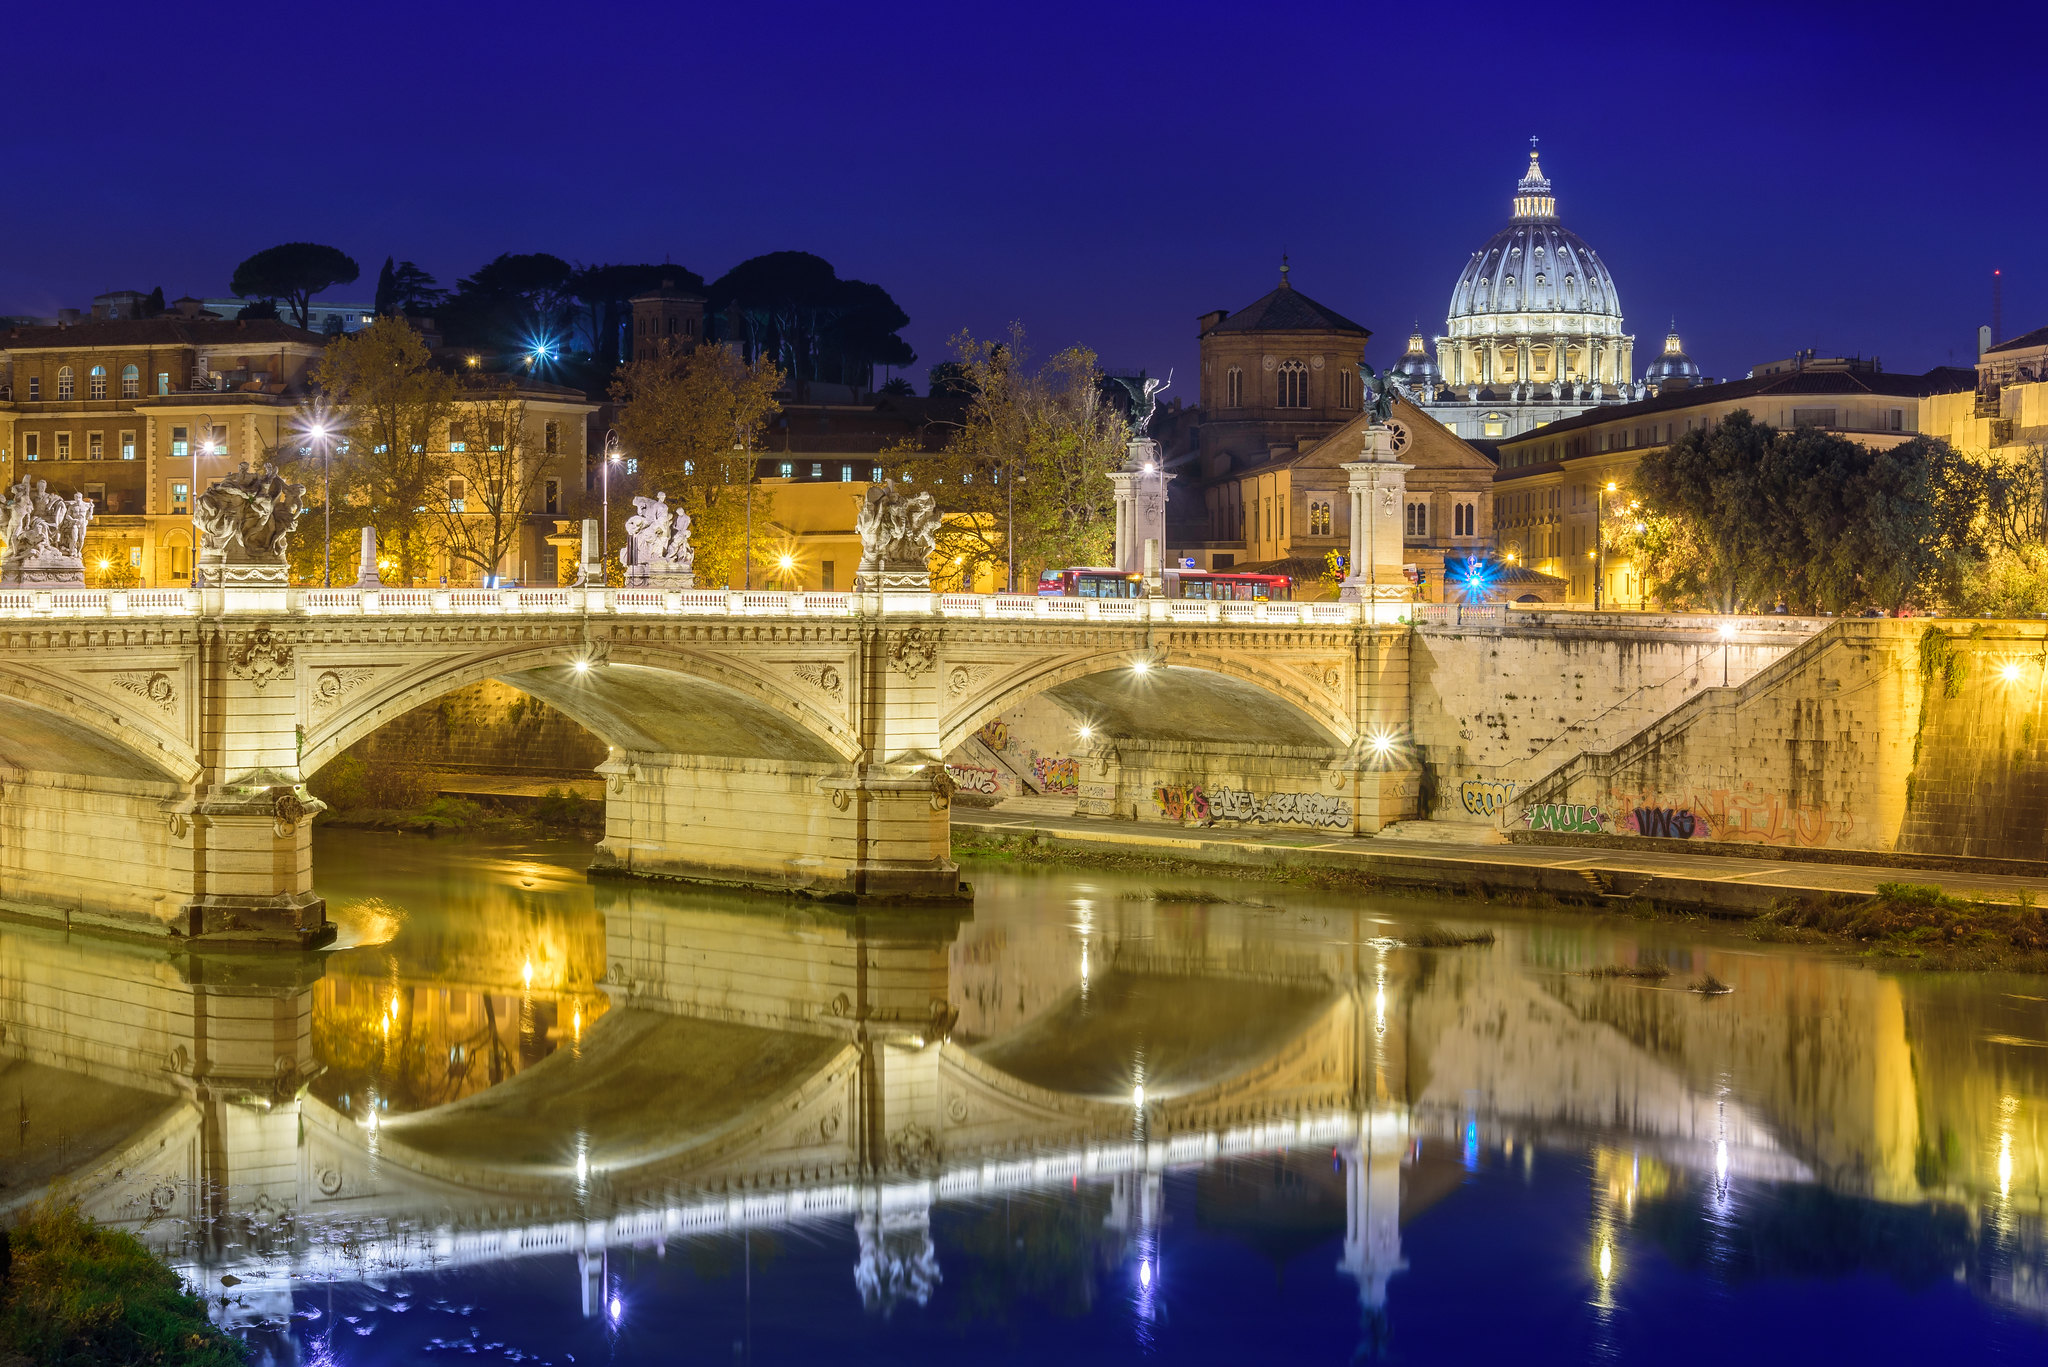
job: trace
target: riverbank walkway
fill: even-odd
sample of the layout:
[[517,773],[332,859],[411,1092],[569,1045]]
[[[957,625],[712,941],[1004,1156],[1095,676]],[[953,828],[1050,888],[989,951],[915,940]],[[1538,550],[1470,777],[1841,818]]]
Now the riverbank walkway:
[[1003,838],[1036,837],[1038,843],[1057,849],[1245,867],[1350,869],[1399,885],[1458,891],[1519,889],[1575,900],[1644,898],[1729,915],[1757,915],[1784,895],[1870,894],[1884,881],[1937,885],[1952,896],[2010,902],[2029,894],[2048,906],[2048,870],[2032,874],[1751,858],[1667,851],[1524,844],[1475,844],[1395,837],[1337,838],[1308,833],[1181,827],[955,807],[953,826]]

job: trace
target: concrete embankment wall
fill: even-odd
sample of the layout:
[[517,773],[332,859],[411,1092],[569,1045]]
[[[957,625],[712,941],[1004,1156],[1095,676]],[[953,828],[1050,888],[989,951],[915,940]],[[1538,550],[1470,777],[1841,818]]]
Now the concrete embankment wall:
[[497,681],[486,681],[454,691],[408,712],[375,731],[355,748],[370,763],[411,766],[439,771],[537,775],[553,777],[588,776],[608,757],[605,742],[552,706]]
[[[1997,766],[2006,735],[2018,726],[1968,714],[1997,712],[2005,704],[1989,696],[1949,698],[1952,735],[1923,729],[1921,642],[1926,633],[1978,633],[1958,654],[1967,675],[1982,675],[1988,662],[2013,652],[2027,636],[2038,660],[2044,630],[2037,625],[1842,620],[1741,685],[1705,689],[1606,753],[1586,753],[1521,792],[1507,815],[1512,824],[1537,832],[1557,826],[1558,808],[1578,809],[1573,825],[1619,837],[1684,838],[1699,842],[1883,851],[1913,848],[1929,853],[2003,853],[1959,846],[1960,830],[1915,777],[1916,764],[1939,775],[1944,802],[1964,802],[1968,776]],[[1901,843],[1910,820],[1922,832],[1917,845]]]
[[[1746,682],[1826,625],[1826,619],[1510,611],[1493,623],[1417,627],[1410,645],[1410,706],[1414,740],[1427,772],[1424,815],[1440,821],[1494,824],[1528,784],[1584,751],[1610,749],[1706,688]],[[1724,623],[1733,624],[1732,638],[1720,635]]]
[[60,923],[70,927],[152,937],[168,934],[173,917],[190,895],[192,873],[172,869],[173,820],[165,814],[180,790],[170,782],[32,771],[0,768],[0,910],[15,916]]

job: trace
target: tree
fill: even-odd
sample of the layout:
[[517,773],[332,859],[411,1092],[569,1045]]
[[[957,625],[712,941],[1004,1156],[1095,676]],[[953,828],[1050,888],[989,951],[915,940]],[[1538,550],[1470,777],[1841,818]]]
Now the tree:
[[144,303],[142,310],[142,316],[146,318],[158,316],[165,312],[167,308],[162,287],[159,285],[154,287]]
[[583,330],[593,362],[602,372],[609,373],[629,357],[618,343],[630,314],[630,299],[635,295],[667,286],[701,293],[705,284],[698,274],[675,265],[620,265],[583,266],[570,275],[569,290],[581,305],[576,326]]
[[354,282],[360,276],[357,263],[338,249],[317,243],[286,243],[261,251],[243,261],[235,270],[229,286],[236,295],[250,299],[282,300],[290,304],[297,327],[306,328],[311,298],[334,285]]
[[430,313],[448,297],[446,291],[438,287],[434,276],[411,261],[399,262],[392,276],[392,301],[396,312],[409,317],[419,317]]
[[915,363],[915,353],[898,334],[910,321],[886,290],[867,282],[840,279],[829,262],[809,252],[783,251],[750,258],[731,269],[708,287],[709,313],[724,330],[723,339],[742,343],[750,356],[769,355],[795,379],[869,387],[876,365],[905,366]]
[[1009,564],[1008,532],[1014,521],[1017,583],[1033,582],[1043,568],[1105,563],[1114,535],[1114,489],[1108,477],[1126,458],[1129,435],[1125,420],[1102,397],[1102,376],[1092,350],[1078,346],[1064,349],[1033,370],[1022,324],[1013,324],[1006,342],[983,341],[963,331],[950,340],[957,359],[945,382],[969,394],[963,417],[948,435],[942,456],[921,465],[947,515],[935,558],[942,578],[971,582],[979,571]]
[[529,445],[525,400],[513,382],[499,376],[459,391],[445,452],[435,477],[445,483],[427,503],[450,560],[472,565],[485,578],[503,573],[548,469],[548,462]]
[[[1661,450],[1646,454],[1633,475],[1632,492],[1648,512],[1638,554],[1653,595],[1731,612],[1777,592],[1775,565],[1763,552],[1768,533],[1758,484],[1774,432],[1739,409],[1711,429],[1689,433]],[[1611,543],[1626,544],[1627,531]]]
[[531,348],[550,343],[558,350],[564,346],[574,310],[570,264],[549,253],[507,254],[500,255],[467,277],[460,278],[441,315],[448,341],[456,345]]
[[335,435],[334,500],[376,529],[381,550],[398,558],[401,577],[408,582],[418,576],[425,563],[429,508],[437,496],[445,500],[445,488],[436,488],[444,467],[446,434],[456,398],[456,381],[432,366],[430,353],[419,333],[403,319],[382,317],[361,332],[335,339],[326,348],[316,376],[328,399]]
[[373,308],[376,315],[385,316],[398,312],[396,301],[394,275],[395,269],[393,257],[388,255],[380,270],[373,298]]
[[[671,349],[620,368],[609,392],[621,406],[618,427],[623,451],[636,461],[642,487],[668,492],[670,503],[689,511],[698,580],[708,584],[736,582],[747,554],[748,493],[768,419],[780,409],[774,396],[784,379],[778,367],[763,358],[747,363],[733,346],[706,343],[686,353]],[[767,532],[772,509],[765,491],[755,490],[751,501],[755,556],[764,559],[772,542]]]

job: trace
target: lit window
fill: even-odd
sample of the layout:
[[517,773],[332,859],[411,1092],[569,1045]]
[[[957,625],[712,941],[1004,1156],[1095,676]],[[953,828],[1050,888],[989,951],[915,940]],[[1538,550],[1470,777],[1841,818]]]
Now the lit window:
[[637,474],[638,466],[637,457],[629,457],[624,461],[626,472],[629,476]]
[[33,402],[40,398],[40,377],[31,376],[28,381],[28,399]]
[[170,392],[170,375],[166,372],[158,372],[156,392],[159,396],[167,396]]
[[853,467],[850,465],[842,465],[841,470],[841,482],[851,482],[853,479]]
[[460,513],[465,511],[466,497],[466,481],[460,477],[448,479],[446,488],[448,508],[449,512]]
[[136,433],[131,430],[123,430],[120,435],[120,459],[133,461],[136,457]]
[[121,397],[125,399],[133,399],[140,396],[140,372],[137,366],[131,364],[123,368],[121,387]]
[[62,461],[69,461],[72,456],[71,434],[67,432],[57,432],[55,436],[55,459]]
[[793,462],[779,462],[779,475],[784,478],[793,478],[794,466]]
[[811,470],[811,477],[815,479],[819,479],[823,477],[823,466],[819,463],[813,463]]
[[172,427],[171,432],[171,455],[175,458],[183,458],[190,454],[188,429],[184,427]]
[[884,478],[884,472],[880,465],[871,466],[870,482],[882,482]]
[[182,514],[187,511],[188,495],[188,484],[182,481],[174,481],[171,486],[171,499],[174,513]]
[[88,432],[87,459],[97,461],[105,458],[104,443],[104,434],[99,431]]
[[73,369],[69,366],[59,368],[57,383],[57,398],[60,401],[73,399],[75,385]]
[[22,434],[22,453],[25,461],[36,461],[40,460],[39,443],[39,434],[32,432]]
[[107,373],[104,366],[94,365],[89,373],[89,397],[94,400],[104,400],[107,396]]

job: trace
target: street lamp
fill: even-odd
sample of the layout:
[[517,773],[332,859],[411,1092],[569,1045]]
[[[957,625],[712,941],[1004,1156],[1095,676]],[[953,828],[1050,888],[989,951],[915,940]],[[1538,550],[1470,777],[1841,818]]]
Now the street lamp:
[[1613,481],[1607,481],[1602,489],[1596,491],[1596,529],[1595,572],[1593,590],[1593,611],[1601,610],[1604,576],[1604,512],[1606,496],[1616,492],[1618,485]]
[[608,531],[609,503],[609,471],[612,465],[621,459],[617,429],[608,429],[604,439],[602,483],[603,487],[600,559],[600,586],[608,582],[609,536]]
[[188,506],[192,523],[193,567],[191,583],[196,587],[201,587],[199,565],[201,533],[197,508],[200,479],[200,458],[202,453],[208,456],[213,455],[212,427],[209,413],[201,413],[198,420],[203,436],[192,444],[193,471],[191,487],[188,493]]
[[321,447],[324,539],[323,546],[323,587],[331,588],[331,482],[329,465],[330,435],[326,425],[317,421],[309,430],[309,434]]

